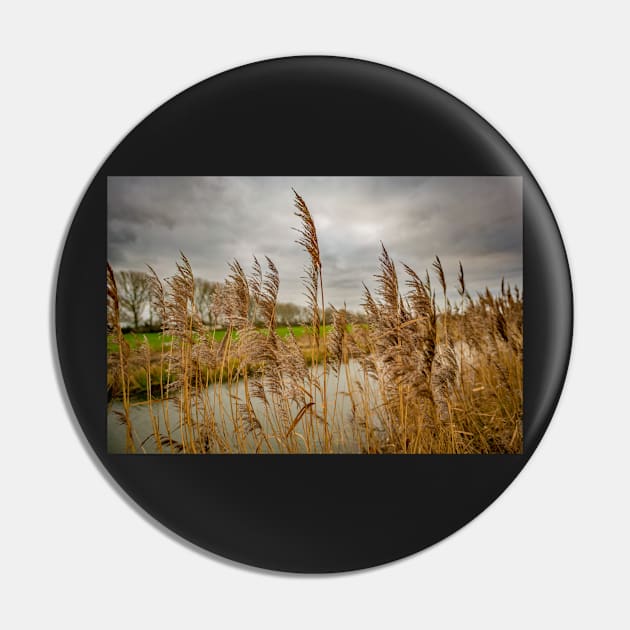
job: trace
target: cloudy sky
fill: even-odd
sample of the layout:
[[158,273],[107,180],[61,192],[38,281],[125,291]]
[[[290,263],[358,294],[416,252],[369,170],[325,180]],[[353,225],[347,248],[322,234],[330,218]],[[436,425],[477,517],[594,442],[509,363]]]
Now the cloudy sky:
[[319,237],[327,302],[357,309],[362,301],[362,282],[373,288],[381,240],[394,260],[407,263],[422,274],[438,254],[446,270],[451,296],[456,296],[457,263],[461,259],[471,293],[489,286],[495,292],[503,278],[522,287],[522,179],[518,177],[108,177],[108,258],[114,269],[145,269],[148,263],[163,277],[173,274],[180,249],[190,260],[196,276],[219,281],[227,275],[227,263],[236,257],[247,270],[253,254],[262,261],[267,254],[277,265],[281,278],[280,301],[304,303],[300,277],[308,258],[295,242],[298,219],[294,216],[292,187],[304,198],[314,218]]

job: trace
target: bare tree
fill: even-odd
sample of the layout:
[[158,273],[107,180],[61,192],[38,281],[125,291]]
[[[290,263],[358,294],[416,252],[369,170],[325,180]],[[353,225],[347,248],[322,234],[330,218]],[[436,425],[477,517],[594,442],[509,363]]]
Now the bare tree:
[[116,274],[116,279],[119,295],[120,305],[124,316],[133,322],[134,329],[139,329],[142,313],[150,303],[150,288],[149,275],[143,272],[137,271],[121,271]]
[[211,281],[201,278],[195,278],[195,305],[203,321],[209,325],[213,325],[213,302],[221,283]]
[[276,312],[277,320],[280,324],[289,325],[294,325],[298,324],[306,318],[302,308],[296,304],[290,302],[286,303],[280,303],[282,302],[276,304]]

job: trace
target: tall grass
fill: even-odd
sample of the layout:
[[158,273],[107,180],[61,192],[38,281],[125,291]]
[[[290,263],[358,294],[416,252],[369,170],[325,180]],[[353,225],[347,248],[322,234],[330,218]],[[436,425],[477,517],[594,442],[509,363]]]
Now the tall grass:
[[[230,263],[228,276],[212,307],[227,324],[227,332],[220,340],[203,322],[195,306],[193,269],[183,253],[173,276],[163,284],[152,269],[152,307],[162,320],[163,344],[157,352],[144,343],[131,348],[122,335],[114,274],[108,265],[108,321],[110,345],[108,378],[115,394],[114,412],[125,428],[127,452],[208,453],[483,453],[519,453],[522,448],[522,410],[523,298],[519,290],[503,283],[496,296],[487,289],[473,297],[468,291],[461,262],[457,274],[458,302],[453,305],[447,295],[447,275],[437,256],[431,269],[437,281],[435,288],[428,271],[421,275],[404,263],[399,270],[382,244],[375,277],[376,289],[373,293],[364,286],[363,303],[367,323],[350,322],[345,308],[332,308],[332,322],[326,322],[323,269],[315,223],[305,201],[295,192],[295,213],[299,220],[297,243],[307,256],[303,284],[310,315],[305,336],[277,335],[276,306],[281,277],[269,257],[261,264],[255,257],[249,272],[236,260]],[[134,426],[134,408],[141,406],[149,413],[151,430],[140,436]],[[132,401],[130,394],[131,379],[142,381],[146,401]]]

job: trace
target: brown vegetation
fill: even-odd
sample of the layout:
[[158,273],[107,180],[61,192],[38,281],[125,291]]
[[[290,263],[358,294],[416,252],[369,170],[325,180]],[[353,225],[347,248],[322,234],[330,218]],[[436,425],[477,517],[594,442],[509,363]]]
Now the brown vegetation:
[[[488,289],[474,298],[468,293],[461,263],[458,275],[459,302],[453,305],[447,296],[446,274],[438,257],[432,266],[439,285],[437,296],[428,271],[422,278],[410,266],[402,265],[404,279],[383,245],[373,294],[364,287],[365,324],[349,323],[346,310],[331,308],[332,321],[326,322],[323,271],[315,223],[304,200],[295,193],[296,216],[301,220],[298,241],[309,257],[304,282],[309,311],[308,333],[298,341],[292,333],[282,338],[276,333],[279,273],[270,258],[262,264],[255,258],[248,274],[237,260],[231,263],[228,278],[213,295],[212,308],[227,324],[227,334],[218,342],[199,314],[199,291],[188,259],[182,254],[176,274],[163,283],[150,268],[152,308],[162,322],[163,334],[173,340],[152,358],[148,343],[131,350],[121,332],[116,278],[108,265],[108,326],[117,350],[109,353],[109,379],[119,398],[113,404],[118,418],[125,428],[127,452],[208,453],[521,453],[522,444],[522,294],[503,283],[496,297]],[[134,427],[134,408],[142,404],[152,420],[150,435],[138,435]],[[133,373],[142,372],[147,401],[132,402],[129,390]]]

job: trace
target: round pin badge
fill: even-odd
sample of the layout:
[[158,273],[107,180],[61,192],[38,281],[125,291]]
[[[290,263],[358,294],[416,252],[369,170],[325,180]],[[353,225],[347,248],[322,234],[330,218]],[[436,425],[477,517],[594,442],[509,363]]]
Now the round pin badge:
[[572,330],[572,294],[567,258],[551,209],[526,165],[500,134],[469,107],[436,86],[398,70],[363,61],[330,57],[297,57],[261,62],[228,71],[189,88],[154,111],[120,142],[93,178],[70,226],[59,267],[56,298],[56,331],[60,366],[70,402],[92,449],[119,486],[157,521],[199,547],[244,564],[291,572],[337,572],[379,565],[415,553],[452,534],[490,505],[524,467],[543,435],[558,401],[568,364]]

